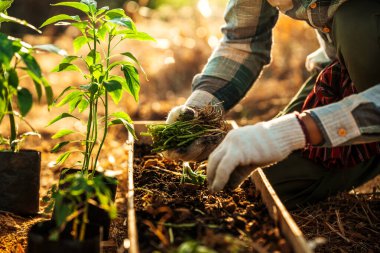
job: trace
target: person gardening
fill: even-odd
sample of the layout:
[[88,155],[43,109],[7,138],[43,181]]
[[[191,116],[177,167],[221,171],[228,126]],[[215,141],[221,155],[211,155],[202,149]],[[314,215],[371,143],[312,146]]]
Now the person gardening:
[[[371,179],[380,173],[380,28],[380,0],[298,0],[229,0],[225,14],[226,23],[222,28],[223,36],[218,47],[214,50],[202,72],[194,77],[192,85],[192,92],[185,104],[173,108],[168,114],[167,123],[173,123],[183,114],[196,114],[197,110],[211,104],[225,113],[240,101],[258,78],[264,66],[269,64],[272,41],[272,30],[278,19],[279,11],[295,19],[303,20],[315,28],[321,47],[306,58],[306,67],[312,74],[289,104],[272,120],[242,127],[230,131],[218,146],[207,146],[201,141],[194,141],[185,152],[173,149],[163,154],[169,158],[188,160],[201,160],[208,157],[207,176],[210,190],[217,191],[224,189],[237,167],[249,165],[253,169],[261,167],[284,204],[289,208],[293,208],[300,204],[318,201],[340,191],[349,190]],[[249,174],[238,176],[237,181],[243,182]]]

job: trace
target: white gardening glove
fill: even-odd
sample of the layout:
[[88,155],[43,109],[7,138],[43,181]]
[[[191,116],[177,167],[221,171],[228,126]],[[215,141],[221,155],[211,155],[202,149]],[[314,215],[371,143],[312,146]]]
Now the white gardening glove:
[[[195,161],[201,161],[206,160],[209,155],[222,140],[223,139],[214,139],[212,140],[203,138],[199,138],[194,141],[188,146],[162,152],[165,157],[172,160]],[[223,110],[221,104],[218,99],[211,94],[205,91],[195,90],[187,100],[185,104],[180,106],[174,107],[169,113],[167,118],[166,123],[171,124],[178,120],[180,115],[184,115],[190,119],[197,117],[197,113],[196,108],[201,108],[211,104],[218,106],[219,105],[221,110]]]
[[[229,180],[231,175],[238,166],[245,166],[250,165],[252,170],[259,166],[265,166],[283,160],[293,151],[304,147],[306,143],[305,136],[298,120],[294,114],[290,114],[265,122],[261,122],[254,125],[242,127],[230,131],[222,142],[209,156],[207,170],[207,175],[209,187],[211,191],[218,191],[223,189]],[[238,179],[234,178],[233,181],[244,181],[249,174],[245,173],[245,175]]]

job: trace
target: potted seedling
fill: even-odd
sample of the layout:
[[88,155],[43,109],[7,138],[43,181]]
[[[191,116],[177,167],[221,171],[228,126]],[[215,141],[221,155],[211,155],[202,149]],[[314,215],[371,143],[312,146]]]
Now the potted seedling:
[[[33,150],[22,150],[21,145],[28,136],[40,136],[25,118],[33,104],[33,98],[32,94],[26,87],[22,87],[20,83],[25,76],[29,76],[33,80],[38,99],[40,100],[44,89],[48,106],[52,103],[53,97],[52,90],[46,79],[42,75],[41,69],[33,55],[36,50],[44,50],[64,53],[52,45],[32,46],[20,39],[12,37],[0,32],[0,125],[10,134],[0,133],[0,209],[16,213],[22,215],[29,215],[36,214],[39,210],[40,161],[41,162],[40,152]],[[8,0],[6,1],[0,1],[0,26],[2,22],[11,22],[26,26],[38,32],[39,30],[25,21],[7,15],[6,11],[14,1]],[[32,131],[20,133],[18,128],[19,122],[25,124]]]
[[[137,102],[139,97],[139,75],[136,66],[140,66],[139,62],[131,52],[123,52],[114,56],[113,51],[122,41],[130,39],[154,41],[148,34],[138,31],[133,21],[125,13],[123,9],[110,9],[106,6],[98,9],[96,0],[83,0],[79,2],[62,2],[52,5],[70,7],[80,11],[83,17],[60,14],[50,18],[43,23],[41,27],[52,24],[64,25],[76,27],[82,34],[74,40],[73,45],[76,53],[84,47],[89,52],[84,55],[77,54],[68,56],[53,70],[58,72],[69,71],[78,71],[83,74],[86,84],[78,86],[69,86],[62,91],[55,101],[55,106],[68,106],[68,110],[55,118],[47,125],[51,125],[63,119],[70,119],[84,123],[86,127],[84,133],[79,133],[75,130],[69,129],[61,129],[52,138],[57,139],[63,138],[63,140],[53,147],[52,152],[63,152],[57,159],[56,163],[60,165],[67,161],[69,157],[76,153],[83,156],[81,160],[69,167],[79,169],[72,178],[70,172],[60,176],[62,181],[56,192],[64,191],[69,195],[77,192],[65,191],[74,184],[80,185],[76,180],[83,180],[95,193],[95,198],[88,199],[82,195],[77,196],[90,205],[87,209],[83,203],[78,219],[79,226],[85,229],[85,225],[94,221],[91,214],[91,206],[97,206],[102,209],[112,218],[116,215],[113,208],[107,208],[114,205],[110,188],[99,196],[100,191],[94,190],[102,184],[109,180],[102,173],[96,172],[99,162],[99,158],[108,133],[108,128],[114,125],[123,125],[127,130],[134,134],[131,117],[125,112],[109,112],[109,102],[119,103],[124,93],[129,93]],[[53,215],[53,219],[61,232],[69,226],[74,232],[76,228],[73,218],[78,212],[67,212],[61,209],[66,206],[56,205]],[[80,238],[72,238],[82,242],[86,237],[86,232]],[[113,73],[117,69],[122,71],[123,77]],[[53,200],[57,203],[59,194],[52,194]],[[123,57],[123,60],[114,60],[116,56]],[[68,196],[66,204],[73,198]],[[47,240],[55,238],[43,237]],[[70,181],[66,179],[69,174]]]

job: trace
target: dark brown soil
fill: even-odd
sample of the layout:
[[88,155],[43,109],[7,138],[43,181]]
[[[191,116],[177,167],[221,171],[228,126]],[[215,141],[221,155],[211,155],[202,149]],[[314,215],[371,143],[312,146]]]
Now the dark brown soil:
[[[271,219],[265,207],[251,182],[247,180],[240,189],[228,192],[222,192],[211,194],[207,189],[206,185],[197,185],[186,183],[181,183],[182,162],[169,161],[159,156],[149,154],[149,146],[136,146],[135,154],[140,154],[135,159],[134,175],[135,187],[135,201],[139,242],[141,252],[152,252],[156,250],[163,252],[175,252],[175,249],[183,243],[196,240],[198,244],[221,253],[226,252],[257,252],[261,250],[287,252],[291,251],[289,246]],[[190,163],[193,169],[201,170],[203,165],[199,163]]]
[[359,194],[352,192],[350,193],[343,193],[330,198],[325,201],[292,212],[292,215],[302,231],[306,239],[311,240],[318,238],[323,243],[315,248],[315,252],[380,252],[380,243],[379,239],[380,229],[380,192],[376,192],[367,194]]

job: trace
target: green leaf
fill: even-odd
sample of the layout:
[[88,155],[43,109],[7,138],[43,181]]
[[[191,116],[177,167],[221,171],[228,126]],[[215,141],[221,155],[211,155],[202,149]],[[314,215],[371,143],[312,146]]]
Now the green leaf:
[[128,131],[132,134],[135,139],[137,139],[137,137],[133,128],[133,125],[126,120],[121,118],[118,118],[113,120],[108,123],[108,127],[111,126],[120,124],[124,125],[124,126],[127,130]]
[[81,114],[85,109],[87,109],[89,105],[89,103],[86,99],[82,99],[78,105],[78,109]]
[[113,100],[115,104],[118,104],[120,101],[122,97],[122,84],[116,80],[110,80],[106,82],[105,83],[105,87],[109,94]]
[[80,88],[88,92],[90,92],[91,96],[95,94],[97,91],[98,93],[99,88],[99,84],[95,82],[93,83],[92,83],[88,85],[81,85]]
[[39,45],[33,46],[33,50],[34,49],[40,50],[57,54],[63,56],[67,56],[67,52],[65,50],[61,49],[56,46],[52,44],[47,44],[43,45]]
[[116,113],[112,113],[111,116],[119,119],[123,119],[132,124],[133,122],[129,115],[127,113],[123,112],[114,112]]
[[80,21],[82,22],[77,22],[70,24],[74,27],[78,28],[82,33],[83,34],[85,34],[86,29],[88,26],[88,21]]
[[101,64],[94,64],[96,65],[91,65],[90,67],[90,71],[91,75],[96,79],[94,80],[100,80],[101,75],[102,77],[103,71],[103,65]]
[[107,24],[103,24],[97,31],[97,36],[99,39],[104,40],[108,31],[108,26],[105,25]]
[[63,137],[73,133],[76,133],[76,131],[71,130],[67,129],[64,129],[60,130],[50,138],[55,139]]
[[13,0],[1,0],[0,3],[0,12],[4,13],[11,5],[13,2]]
[[52,153],[54,153],[58,152],[65,146],[71,142],[69,141],[63,141],[65,142],[61,142],[55,145],[51,150]]
[[126,15],[124,10],[120,8],[114,8],[116,9],[112,9],[106,12],[106,17],[109,19],[114,19],[118,18],[127,17],[127,15]]
[[76,65],[71,63],[60,63],[60,64],[50,71],[54,72],[71,71],[76,71],[81,72],[80,68]]
[[23,117],[29,112],[32,106],[33,102],[33,100],[32,95],[28,89],[24,88],[19,88],[17,91],[17,99],[18,105],[20,112]]
[[114,68],[118,66],[120,66],[121,68],[122,65],[131,64],[129,61],[116,61],[112,63],[111,63],[108,68],[108,71],[110,71]]
[[9,75],[8,78],[8,84],[11,86],[15,89],[17,89],[19,84],[19,79],[17,73],[15,69],[11,68],[10,70],[9,68],[8,75]]
[[62,113],[62,114],[58,116],[51,121],[49,122],[47,126],[49,126],[62,119],[67,118],[74,118],[78,120],[80,119],[68,113]]
[[136,28],[132,20],[128,17],[122,17],[118,18],[114,18],[106,21],[123,27],[126,27],[131,30],[134,31],[136,30]]
[[70,63],[75,60],[80,58],[81,57],[70,55],[68,56],[67,56],[63,59],[61,63]]
[[91,50],[88,54],[85,60],[88,65],[89,66],[99,63],[101,59],[100,53],[94,50]]
[[122,70],[124,74],[125,80],[126,78],[127,87],[126,91],[130,93],[134,98],[137,103],[139,99],[139,94],[140,88],[138,71],[137,70],[134,66],[130,65],[123,65],[122,68]]
[[1,22],[11,22],[19,24],[27,27],[38,32],[38,33],[42,33],[39,29],[32,25],[27,22],[28,21],[23,20],[13,17],[9,16],[4,13],[0,13],[0,18]]
[[75,110],[82,99],[83,96],[82,95],[74,98],[70,101],[69,102],[69,111],[70,113],[74,111]]
[[109,10],[109,6],[105,6],[101,8],[97,11],[96,15],[98,16],[105,12]]
[[42,76],[40,67],[35,59],[31,54],[25,53],[20,53],[21,56],[23,61],[27,67],[27,70],[31,72],[36,78],[40,79]]
[[63,164],[68,158],[71,154],[72,152],[70,151],[68,151],[64,153],[59,156],[56,161],[56,164],[59,165]]
[[50,24],[65,20],[67,20],[80,21],[80,20],[79,16],[72,16],[64,14],[60,14],[55,16],[54,16],[46,20],[40,27],[41,28]]
[[89,40],[88,39],[88,38],[84,36],[80,36],[76,38],[73,42],[73,44],[75,52],[78,52],[83,46],[87,44]]
[[95,13],[97,8],[97,2],[94,0],[81,0],[81,3],[83,3],[87,5],[88,6],[89,6],[91,13]]
[[61,3],[53,4],[51,5],[54,6],[65,6],[69,7],[74,8],[83,12],[87,14],[91,13],[90,12],[90,7],[87,5],[83,3],[79,2],[59,2]]
[[40,82],[36,81],[33,79],[33,84],[34,82],[35,89],[37,93],[38,100],[40,101],[40,100],[42,96],[42,88]]
[[142,32],[133,32],[126,30],[121,30],[123,31],[119,31],[118,34],[123,35],[123,38],[138,40],[143,41],[152,41],[156,42],[156,40],[152,37],[146,33]]
[[83,92],[78,90],[76,90],[66,95],[57,105],[58,107],[66,104],[72,101],[72,100],[81,99],[83,94]]
[[45,96],[47,100],[47,103],[49,106],[53,104],[54,101],[53,100],[54,97],[52,88],[51,87],[47,80],[46,80],[43,76],[42,81],[45,91]]
[[145,76],[147,76],[145,71],[142,66],[137,59],[133,54],[129,52],[124,52],[126,53],[122,53],[122,55],[126,56],[134,61],[140,68]]
[[72,90],[77,88],[73,86],[68,86],[70,87],[66,87],[60,94],[56,99],[55,101],[56,101],[60,100],[63,95],[67,92],[67,91]]
[[0,33],[0,63],[7,65],[9,65],[13,57],[15,52],[12,41],[8,38],[8,36],[2,33]]

